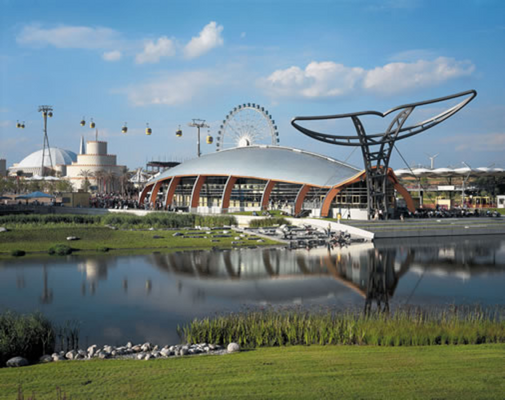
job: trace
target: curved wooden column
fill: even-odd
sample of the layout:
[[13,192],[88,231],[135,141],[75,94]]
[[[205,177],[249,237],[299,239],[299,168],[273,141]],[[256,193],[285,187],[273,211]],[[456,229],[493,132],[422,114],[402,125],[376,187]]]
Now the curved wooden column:
[[142,205],[143,205],[145,199],[151,187],[153,187],[154,184],[149,184],[144,187],[144,188],[141,192],[139,196],[139,204]]
[[166,208],[170,205],[172,204],[173,199],[177,186],[178,186],[181,179],[180,177],[173,177],[170,182],[167,191],[167,193],[164,206]]
[[229,208],[230,200],[233,187],[235,184],[238,178],[233,176],[229,176],[225,185],[222,196],[221,203],[221,208],[223,213],[227,213]]
[[201,176],[200,174],[197,178],[193,187],[192,192],[190,204],[191,210],[192,212],[196,212],[198,205],[199,202],[201,189],[206,180],[206,176]]
[[394,182],[396,181],[390,177],[389,176],[390,181],[394,184],[394,188],[397,192],[401,194],[405,201],[407,206],[408,210],[413,213],[416,211],[415,207],[414,202],[410,194],[405,187],[398,182]]
[[303,185],[300,189],[296,197],[295,201],[294,214],[295,216],[299,214],[301,212],[304,200],[305,200],[307,193],[311,190],[311,186],[307,185]]
[[324,217],[328,217],[331,206],[332,203],[337,194],[344,188],[344,186],[341,186],[337,187],[333,187],[329,190],[324,199],[323,202],[321,210],[321,216]]
[[153,203],[153,205],[156,201],[158,193],[164,181],[165,180],[161,180],[155,183],[153,190],[152,188],[151,194],[149,198],[149,202],[150,204]]
[[265,186],[265,188],[262,195],[261,202],[261,208],[262,210],[266,210],[268,209],[268,205],[270,198],[271,193],[276,183],[275,181],[269,180]]

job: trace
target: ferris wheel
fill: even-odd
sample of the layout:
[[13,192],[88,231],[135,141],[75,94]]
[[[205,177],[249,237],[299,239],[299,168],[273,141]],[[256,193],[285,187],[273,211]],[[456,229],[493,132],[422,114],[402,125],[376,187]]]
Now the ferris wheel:
[[226,148],[239,147],[243,147],[260,144],[266,144],[279,145],[279,135],[276,124],[268,110],[258,104],[250,103],[235,106],[229,113],[228,113],[220,126],[216,140],[216,150],[219,151]]

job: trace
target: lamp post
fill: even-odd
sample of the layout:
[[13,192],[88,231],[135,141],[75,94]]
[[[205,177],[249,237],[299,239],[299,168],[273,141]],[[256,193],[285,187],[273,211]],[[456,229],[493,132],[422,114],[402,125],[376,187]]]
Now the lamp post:
[[201,157],[200,144],[200,129],[203,128],[210,128],[210,126],[206,124],[205,125],[205,120],[199,119],[192,119],[192,122],[187,125],[191,127],[196,127],[198,132],[197,135],[197,157]]
[[466,183],[467,182],[469,178],[471,173],[471,169],[472,169],[466,162],[462,162],[462,164],[469,168],[469,171],[466,177],[467,178],[463,178],[462,189],[462,196],[461,200],[462,208],[464,208],[464,203],[465,205],[464,199],[464,195]]

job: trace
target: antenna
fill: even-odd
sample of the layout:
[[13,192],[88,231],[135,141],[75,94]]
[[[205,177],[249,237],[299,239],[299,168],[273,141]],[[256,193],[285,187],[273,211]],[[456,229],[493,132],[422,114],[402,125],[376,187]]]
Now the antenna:
[[437,153],[436,155],[431,156],[430,154],[426,153],[425,154],[427,155],[431,162],[431,169],[434,169],[434,159],[441,153]]

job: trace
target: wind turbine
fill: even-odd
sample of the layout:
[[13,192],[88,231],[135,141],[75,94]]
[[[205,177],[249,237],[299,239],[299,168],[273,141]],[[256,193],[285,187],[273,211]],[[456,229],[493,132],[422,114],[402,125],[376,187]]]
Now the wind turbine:
[[427,155],[431,162],[431,168],[433,171],[434,167],[434,159],[441,153],[437,153],[436,155],[431,156],[430,154],[426,153],[425,154]]

